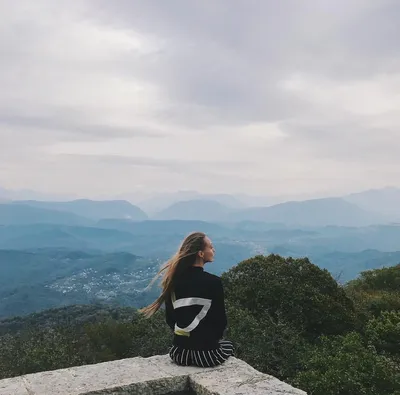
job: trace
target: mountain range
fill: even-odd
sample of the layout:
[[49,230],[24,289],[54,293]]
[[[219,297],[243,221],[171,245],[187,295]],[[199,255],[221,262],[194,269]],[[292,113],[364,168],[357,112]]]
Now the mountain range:
[[[0,189],[0,224],[54,223],[82,225],[89,225],[104,219],[121,219],[133,221],[156,220],[201,220],[211,222],[234,222],[253,221],[273,223],[279,223],[290,226],[324,226],[328,225],[349,226],[363,226],[371,224],[396,222],[400,220],[400,188],[384,188],[357,193],[339,197],[287,201],[276,204],[267,204],[256,206],[249,206],[240,201],[236,196],[224,194],[216,195],[206,195],[193,192],[166,195],[165,207],[155,212],[145,212],[144,208],[124,200],[98,200],[80,199],[65,201],[29,200],[8,200],[4,195],[4,189]],[[158,199],[155,197],[147,201],[151,205],[151,201]],[[179,195],[182,200],[174,201]],[[143,202],[143,206],[150,206]]]
[[400,263],[399,241],[400,237],[400,226],[375,226],[358,228],[326,227],[307,230],[284,228],[268,228],[236,224],[231,227],[196,221],[144,221],[135,223],[116,220],[107,220],[101,223],[109,228],[41,224],[4,226],[0,227],[0,317],[24,314],[48,308],[78,303],[94,303],[98,302],[140,307],[154,299],[159,289],[155,285],[148,293],[145,289],[163,262],[174,253],[184,235],[194,229],[203,229],[211,237],[216,248],[215,261],[207,265],[207,271],[219,275],[249,257],[274,253],[284,256],[301,257],[307,256],[317,265],[328,270],[336,278],[345,281],[355,278],[361,271]]
[[344,197],[348,201],[366,210],[374,212],[378,212],[391,217],[395,220],[400,221],[400,188],[389,187],[382,189],[372,189],[367,191],[351,194]]
[[160,220],[196,220],[213,221],[215,222],[226,219],[231,212],[242,211],[239,209],[235,209],[213,200],[199,199],[193,199],[195,200],[182,201],[174,203],[170,206],[154,215],[152,218]]
[[94,220],[98,220],[106,218],[117,218],[135,220],[146,220],[148,217],[140,208],[126,201],[121,200],[109,201],[98,201],[86,199],[78,199],[80,200],[64,201],[41,201],[29,200],[13,201],[12,203],[16,205],[28,206],[43,209],[71,213],[78,216]]
[[161,264],[175,252],[184,236],[195,230],[205,231],[211,238],[216,248],[216,259],[207,270],[218,275],[245,259],[257,255],[279,254],[283,256],[308,257],[316,264],[328,270],[333,276],[345,281],[354,278],[363,270],[400,263],[400,226],[395,224],[397,218],[396,189],[363,193],[350,196],[292,201],[266,206],[248,207],[222,201],[203,196],[175,202],[153,214],[145,213],[143,209],[129,202],[121,200],[95,201],[84,199],[65,201],[21,200],[0,202],[0,316],[10,316],[73,303],[95,303],[102,302],[141,306],[157,294],[157,288],[146,294],[144,289]]
[[390,222],[390,218],[378,213],[370,212],[363,209],[352,203],[340,198],[324,198],[295,202],[287,202],[268,207],[255,207],[235,212],[230,213],[229,218],[232,221],[258,221],[272,223],[282,223],[289,226],[304,226],[308,227],[333,225],[334,226],[365,226],[375,224]]
[[193,219],[217,222],[239,222],[250,221],[272,223],[280,223],[289,226],[301,226],[306,227],[334,225],[335,226],[365,226],[375,224],[390,222],[390,217],[385,215],[367,211],[341,198],[323,198],[297,202],[296,201],[283,203],[267,207],[255,207],[240,209],[233,209],[214,201],[204,200],[194,200],[178,202],[163,210],[153,217],[157,219],[174,220],[189,220]]
[[21,204],[13,202],[9,203],[10,202],[2,203],[0,201],[0,225],[19,225],[39,223],[54,223],[68,225],[88,225],[92,222],[88,218],[82,217],[71,212],[45,209],[25,204]]
[[54,223],[68,225],[95,225],[98,221],[106,219],[118,219],[130,221],[161,220],[199,220],[218,223],[235,223],[248,221],[281,224],[287,226],[301,226],[305,227],[324,226],[365,226],[375,224],[394,223],[400,220],[400,190],[395,188],[379,189],[341,197],[324,198],[299,201],[291,201],[268,206],[252,207],[242,207],[233,204],[229,205],[208,198],[184,200],[176,202],[152,215],[147,214],[139,207],[127,201],[121,200],[98,201],[86,199],[82,199],[67,201],[44,201],[30,200],[0,201],[0,224],[7,225],[15,224]]
[[201,220],[217,222],[232,222],[253,221],[285,224],[289,226],[324,226],[328,225],[347,226],[363,226],[371,224],[387,223],[400,221],[400,188],[389,187],[381,189],[369,190],[339,197],[331,197],[314,199],[285,201],[277,203],[275,198],[264,197],[263,199],[254,197],[250,204],[245,204],[244,201],[250,202],[250,197],[243,195],[205,195],[190,193],[178,195],[180,200],[174,201],[164,208],[154,213],[149,215],[150,219]]

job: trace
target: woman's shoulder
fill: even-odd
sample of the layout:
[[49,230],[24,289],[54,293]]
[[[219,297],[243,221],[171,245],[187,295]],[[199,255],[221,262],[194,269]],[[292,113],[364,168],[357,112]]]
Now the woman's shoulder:
[[205,279],[211,283],[212,284],[218,285],[222,284],[222,282],[221,277],[218,276],[214,274],[204,271],[203,274]]

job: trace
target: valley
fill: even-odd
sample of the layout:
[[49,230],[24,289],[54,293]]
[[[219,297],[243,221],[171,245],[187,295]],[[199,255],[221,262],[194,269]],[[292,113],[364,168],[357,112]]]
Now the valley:
[[[372,218],[379,218],[379,213],[363,216],[366,205],[362,209],[337,198],[287,203],[269,207],[230,207],[226,205],[219,211],[223,203],[198,200],[174,203],[161,214],[151,218],[139,208],[126,201],[99,202],[87,200],[64,202],[26,201],[6,202],[0,203],[0,318],[24,315],[62,306],[96,304],[139,308],[149,303],[158,295],[159,289],[157,285],[147,288],[161,266],[177,249],[182,239],[190,232],[200,230],[208,234],[216,248],[215,261],[207,266],[208,271],[220,275],[244,260],[257,255],[279,254],[285,257],[307,257],[318,266],[329,271],[337,281],[344,283],[357,277],[361,271],[395,265],[400,262],[400,226],[395,223],[373,222]],[[207,221],[202,219],[204,210],[208,212]]]

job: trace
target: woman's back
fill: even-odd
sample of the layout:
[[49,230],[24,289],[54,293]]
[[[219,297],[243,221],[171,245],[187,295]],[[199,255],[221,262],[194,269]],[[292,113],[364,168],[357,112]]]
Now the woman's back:
[[218,341],[222,338],[227,322],[224,303],[224,297],[222,283],[220,278],[212,274],[205,272],[203,268],[192,266],[185,271],[176,281],[171,297],[166,299],[166,319],[168,324],[174,331],[174,345],[190,349],[212,349],[217,347]]
[[203,266],[214,259],[215,250],[211,241],[204,233],[194,232],[186,237],[178,251],[158,273],[164,273],[161,295],[153,303],[141,310],[148,318],[153,314],[165,303],[166,307],[166,321],[174,332],[173,344],[169,353],[172,360],[181,365],[214,366],[224,363],[228,358],[234,354],[234,348],[232,342],[222,339],[227,322],[224,303],[224,295],[222,283],[220,278],[204,271]]

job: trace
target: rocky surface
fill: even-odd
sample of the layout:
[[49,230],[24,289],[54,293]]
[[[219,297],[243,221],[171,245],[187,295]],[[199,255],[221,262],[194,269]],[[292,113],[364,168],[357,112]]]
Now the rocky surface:
[[126,395],[130,394],[143,395],[161,395],[174,394],[191,389],[198,395],[307,395],[304,391],[295,388],[273,377],[259,372],[241,360],[232,357],[224,365],[214,368],[180,367],[173,364],[167,355],[161,355],[148,358],[134,358],[39,373],[27,375],[0,381],[0,395],[78,395],[101,394]]

